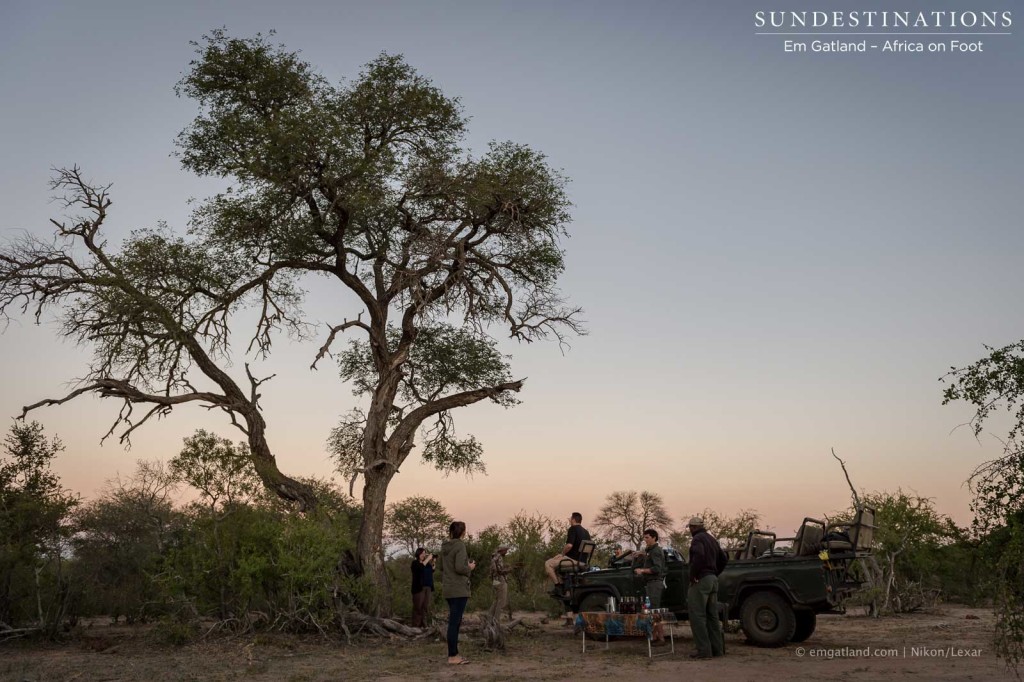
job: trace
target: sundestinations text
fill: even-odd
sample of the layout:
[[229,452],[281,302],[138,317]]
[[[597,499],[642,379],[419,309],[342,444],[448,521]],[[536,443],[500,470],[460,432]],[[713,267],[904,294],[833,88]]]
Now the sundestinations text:
[[754,28],[884,28],[1003,29],[1012,27],[1012,11],[875,11],[755,11],[754,16]]

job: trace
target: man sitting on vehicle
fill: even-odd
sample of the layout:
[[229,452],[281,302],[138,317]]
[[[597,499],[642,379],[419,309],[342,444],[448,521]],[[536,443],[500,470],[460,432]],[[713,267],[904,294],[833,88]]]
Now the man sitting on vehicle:
[[609,559],[608,568],[618,568],[629,565],[633,562],[635,554],[633,551],[627,551],[620,543],[614,546],[613,556]]
[[561,577],[558,573],[558,569],[562,561],[567,559],[578,563],[580,559],[580,547],[583,542],[592,539],[589,533],[582,525],[582,515],[578,512],[573,512],[570,519],[570,527],[568,531],[565,544],[561,552],[544,563],[547,575],[553,583],[552,592],[555,596],[561,598],[565,592],[561,582]]

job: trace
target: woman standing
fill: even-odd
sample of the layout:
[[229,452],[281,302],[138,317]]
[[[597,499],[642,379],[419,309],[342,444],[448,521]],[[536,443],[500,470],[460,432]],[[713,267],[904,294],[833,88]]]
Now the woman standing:
[[447,631],[448,665],[461,665],[469,661],[458,654],[458,639],[463,616],[470,594],[470,574],[476,565],[474,561],[469,560],[466,546],[463,540],[466,533],[466,526],[464,522],[456,521],[451,523],[449,530],[450,538],[442,544],[442,590],[449,607],[449,617]]
[[426,602],[427,594],[424,588],[424,571],[427,555],[426,549],[421,547],[416,549],[411,565],[411,586],[413,613],[412,611],[412,627],[423,627],[426,613]]

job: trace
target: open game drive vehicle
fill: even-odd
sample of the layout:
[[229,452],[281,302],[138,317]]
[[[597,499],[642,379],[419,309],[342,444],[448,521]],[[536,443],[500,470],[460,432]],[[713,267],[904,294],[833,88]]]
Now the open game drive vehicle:
[[[813,518],[805,518],[795,538],[779,539],[774,533],[757,531],[750,533],[743,548],[728,551],[730,561],[719,579],[719,600],[723,617],[739,621],[748,639],[759,646],[776,647],[789,642],[802,642],[811,636],[816,626],[816,614],[841,612],[846,598],[863,586],[856,563],[872,553],[874,509],[861,506],[851,520],[829,524]],[[644,597],[646,580],[635,575],[632,566],[598,569],[589,566],[592,547],[582,563],[562,567],[565,590],[562,600],[567,608],[576,612],[605,610],[609,604],[621,604],[623,597]],[[668,573],[661,606],[676,614],[679,619],[687,618],[686,594],[688,581],[688,564],[678,551],[666,547]],[[793,544],[785,548],[775,545],[788,540]]]

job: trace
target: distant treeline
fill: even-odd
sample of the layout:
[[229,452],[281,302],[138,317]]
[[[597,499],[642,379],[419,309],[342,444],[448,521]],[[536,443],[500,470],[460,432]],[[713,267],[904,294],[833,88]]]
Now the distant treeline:
[[[340,632],[346,613],[369,602],[369,583],[355,575],[352,553],[360,522],[360,505],[330,481],[307,480],[322,501],[315,513],[300,514],[262,488],[240,446],[201,430],[186,440],[183,450],[167,464],[139,461],[132,476],[115,479],[93,500],[86,502],[63,487],[49,465],[64,446],[46,436],[38,423],[17,422],[6,436],[0,467],[0,640],[29,635],[59,636],[85,617],[102,616],[129,622],[155,621],[170,641],[186,641],[210,628]],[[1007,528],[997,528],[981,539],[936,512],[928,499],[900,492],[868,495],[866,501],[877,508],[878,574],[861,598],[889,611],[911,610],[944,599],[976,604],[992,601],[992,582],[1007,542]],[[468,547],[481,568],[474,573],[471,609],[490,605],[489,558],[499,545],[508,545],[512,607],[546,611],[556,606],[545,594],[543,561],[558,552],[564,541],[565,523],[537,514],[519,513],[505,523],[473,531]],[[418,545],[437,551],[451,518],[444,506],[428,497],[412,497],[388,506],[386,544],[397,551],[387,559],[396,615],[409,614],[409,555]],[[685,544],[655,493],[611,492],[591,527],[600,547],[594,563],[604,563],[614,544],[633,545],[632,526],[660,525],[666,538]],[[760,521],[750,509],[730,518],[704,510],[710,529],[728,542],[737,542]],[[183,485],[196,491],[195,502],[176,505],[173,494]]]

